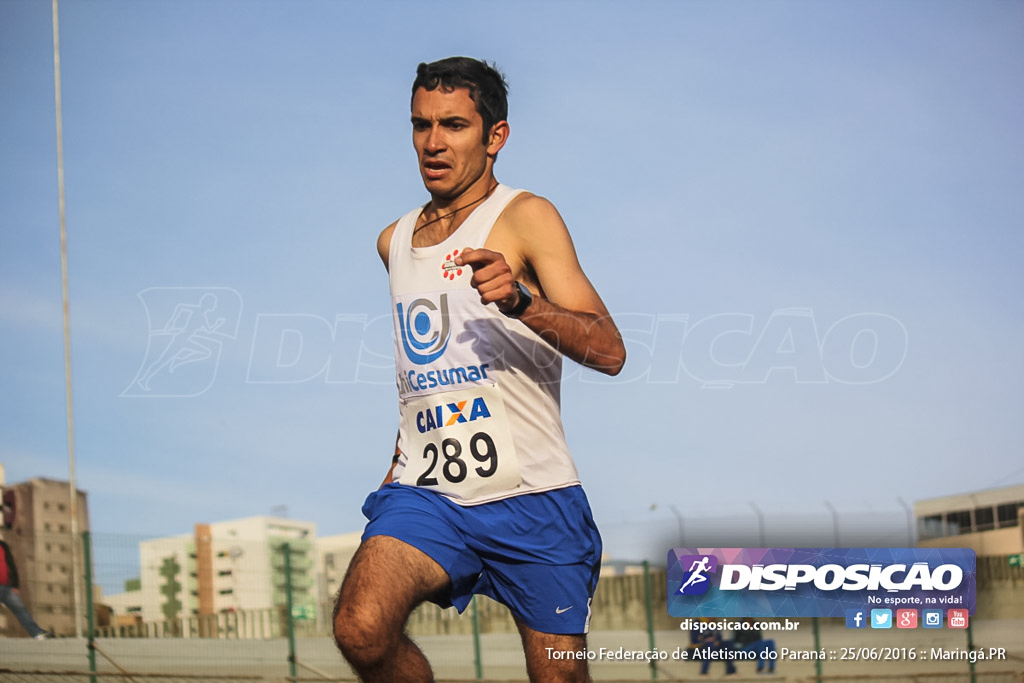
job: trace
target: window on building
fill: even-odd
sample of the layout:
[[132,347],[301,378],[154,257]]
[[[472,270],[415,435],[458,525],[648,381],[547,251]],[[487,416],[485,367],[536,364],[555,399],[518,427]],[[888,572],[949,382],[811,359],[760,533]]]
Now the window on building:
[[60,512],[64,512],[66,508],[65,504],[61,503],[60,502],[57,506],[58,511]]
[[971,533],[972,529],[971,524],[971,514],[969,510],[964,510],[947,513],[946,519],[948,535],[955,535]]
[[995,529],[995,513],[993,507],[983,507],[974,509],[974,527],[975,531],[985,531]]
[[222,595],[228,595],[233,594],[233,589],[231,588],[227,588],[229,589],[223,589],[219,590],[219,594]]
[[918,518],[918,534],[920,538],[924,539],[941,537],[945,535],[942,515],[932,515]]
[[229,570],[221,570],[218,572],[218,576],[225,577],[233,576],[232,575],[232,570],[228,569]]
[[45,510],[49,510],[50,508],[50,504],[48,501],[44,501],[43,505],[43,509]]
[[1014,527],[1018,525],[1018,510],[1024,503],[1008,503],[997,506],[996,513],[999,528]]

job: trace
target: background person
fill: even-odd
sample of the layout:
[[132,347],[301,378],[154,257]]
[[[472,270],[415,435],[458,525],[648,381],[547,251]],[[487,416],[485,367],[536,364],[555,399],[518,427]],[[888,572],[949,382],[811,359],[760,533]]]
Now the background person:
[[775,660],[766,656],[761,656],[776,650],[774,639],[764,639],[761,629],[753,628],[757,621],[750,618],[743,618],[742,622],[750,625],[750,628],[743,628],[735,630],[733,634],[733,643],[737,649],[747,652],[754,652],[758,654],[756,669],[757,673],[774,673],[775,667]]
[[6,605],[18,621],[33,639],[40,640],[50,639],[54,637],[52,632],[45,630],[36,623],[21,599],[19,592],[19,576],[13,554],[8,544],[0,539],[0,604]]

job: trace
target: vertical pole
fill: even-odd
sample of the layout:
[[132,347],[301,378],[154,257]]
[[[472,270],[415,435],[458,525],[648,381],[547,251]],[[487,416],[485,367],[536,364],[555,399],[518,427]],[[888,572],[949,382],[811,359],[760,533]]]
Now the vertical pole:
[[[656,647],[655,640],[653,614],[653,606],[651,580],[648,561],[644,559],[643,564],[644,597],[649,647],[649,651],[654,652]],[[656,660],[652,658],[649,662],[651,673],[651,679],[656,680],[658,676]]]
[[[93,592],[91,588],[93,584],[92,564],[91,534],[88,530],[82,533],[83,556],[85,567],[85,584],[88,589],[86,593],[86,614],[88,659],[89,663],[89,671],[93,674],[97,671],[96,664],[96,654],[94,646],[95,630],[95,615],[93,599]],[[97,683],[94,674],[90,679],[90,683]]]
[[80,570],[78,548],[79,537],[75,465],[70,337],[67,249],[66,244],[66,222],[62,130],[61,80],[60,62],[58,0],[52,0],[52,19],[55,95],[59,225],[62,281],[64,352],[66,407],[68,446],[70,503],[70,537],[71,541],[75,634],[77,638],[82,638]]
[[901,498],[897,498],[897,501],[906,513],[908,534],[908,547],[914,547],[914,517],[912,508]]
[[284,543],[282,547],[284,558],[285,586],[286,598],[286,616],[289,651],[288,659],[290,667],[290,675],[293,680],[297,677],[296,642],[295,641],[295,627],[293,613],[292,573],[291,560],[291,549],[290,544]]
[[[812,621],[814,641],[814,647],[815,651],[821,651],[819,621],[818,617],[813,617]],[[816,676],[819,683],[823,674],[821,660],[819,659],[815,659],[815,664]]]
[[755,512],[758,522],[759,543],[762,548],[765,547],[766,542],[765,537],[765,531],[764,516],[762,512],[754,502],[750,502],[749,505]]
[[477,602],[475,594],[471,599],[471,609],[473,633],[475,676],[478,681],[483,678],[480,632]]

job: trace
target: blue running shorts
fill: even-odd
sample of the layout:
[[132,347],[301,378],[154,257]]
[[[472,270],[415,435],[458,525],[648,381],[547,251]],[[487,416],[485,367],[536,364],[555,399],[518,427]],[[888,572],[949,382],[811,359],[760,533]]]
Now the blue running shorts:
[[589,631],[590,605],[599,575],[602,543],[583,489],[578,485],[540,493],[524,494],[488,503],[462,507],[442,495],[410,486],[391,483],[370,494],[361,510],[368,520],[362,540],[379,535],[394,537],[426,553],[444,569],[452,582],[449,593],[431,598],[440,607],[455,606],[461,614],[469,604],[473,594],[484,594],[507,606],[515,617],[535,631],[554,634],[583,634]]

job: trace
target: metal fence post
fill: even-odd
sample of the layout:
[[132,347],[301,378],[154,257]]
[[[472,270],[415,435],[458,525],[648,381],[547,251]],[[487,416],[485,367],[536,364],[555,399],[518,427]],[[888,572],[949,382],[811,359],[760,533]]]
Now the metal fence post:
[[[968,652],[973,652],[974,646],[972,628],[972,620],[969,618],[966,631],[967,645]],[[971,683],[976,683],[976,671],[975,673],[976,665],[974,659],[969,659],[969,667],[971,678],[970,677]]]
[[290,675],[293,680],[297,678],[296,642],[295,641],[295,627],[293,613],[292,571],[291,562],[291,545],[285,542],[282,546],[284,557],[285,588],[286,598],[286,616],[289,651],[288,657],[290,670]]
[[[820,640],[819,623],[818,617],[813,617],[812,621],[814,641],[814,648],[817,652],[821,650]],[[816,658],[815,663],[816,676],[819,682],[823,674],[822,671],[822,665],[821,660]]]
[[[84,576],[86,591],[86,610],[87,642],[89,670],[94,675],[97,671],[96,662],[96,654],[94,645],[95,631],[95,614],[92,589],[93,581],[91,541],[91,534],[88,530],[82,533],[84,568]],[[96,683],[96,677],[92,675],[89,683]]]
[[478,615],[477,598],[474,594],[471,599],[471,610],[473,633],[475,676],[477,680],[481,680],[483,677],[479,619]]
[[[653,616],[653,606],[651,580],[649,562],[644,559],[643,564],[644,596],[646,618],[649,646],[649,651],[654,652],[656,647],[655,640]],[[658,677],[657,666],[657,659],[651,658],[649,662],[651,673],[651,679],[655,681]]]

